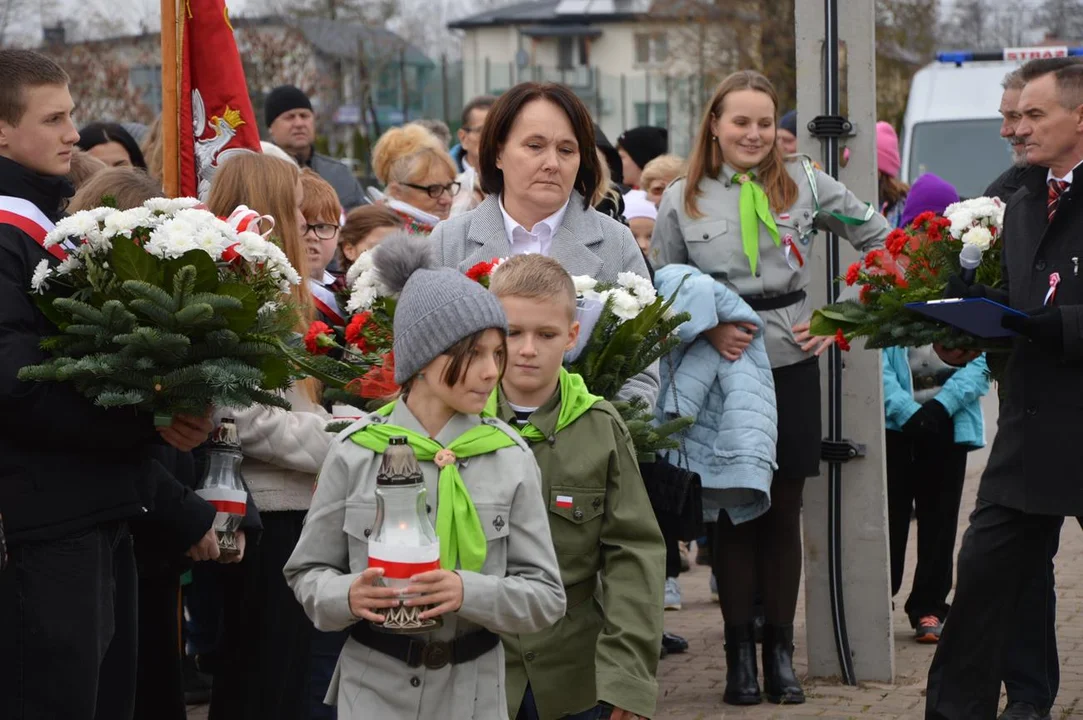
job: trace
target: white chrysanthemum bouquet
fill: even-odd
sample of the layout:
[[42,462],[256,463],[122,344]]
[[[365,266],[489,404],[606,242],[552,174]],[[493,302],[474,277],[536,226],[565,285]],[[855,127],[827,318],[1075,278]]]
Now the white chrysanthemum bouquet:
[[62,261],[43,260],[33,274],[31,291],[42,310],[61,332],[42,343],[53,357],[43,364],[22,368],[21,380],[71,382],[82,393],[104,407],[130,406],[155,413],[155,422],[166,425],[173,414],[203,415],[211,406],[243,408],[257,403],[289,407],[277,392],[290,384],[290,371],[278,344],[293,334],[295,318],[288,292],[302,280],[279,247],[247,227],[259,227],[259,214],[242,207],[223,221],[190,198],[171,199],[156,198],[128,211],[106,207],[80,212],[60,221],[45,239],[45,247]]

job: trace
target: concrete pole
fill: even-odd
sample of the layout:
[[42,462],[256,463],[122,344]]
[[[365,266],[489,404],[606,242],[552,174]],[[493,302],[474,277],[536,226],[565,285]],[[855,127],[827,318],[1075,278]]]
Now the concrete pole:
[[[854,350],[843,354],[843,437],[865,446],[865,456],[842,465],[841,515],[842,581],[846,626],[856,679],[889,682],[895,678],[887,526],[886,479],[884,460],[884,420],[880,352],[863,351],[856,342]],[[841,88],[848,115],[858,134],[845,142],[851,154],[848,165],[840,171],[840,180],[864,201],[877,203],[875,128],[876,117],[874,4],[866,0],[838,0],[838,39],[846,45],[847,85]],[[828,677],[841,675],[829,591],[828,560],[828,465],[823,463],[821,476],[807,481],[804,497],[804,533],[807,642],[810,677]],[[807,122],[824,113],[824,3],[805,0],[795,3],[799,139],[800,150],[823,162],[821,142],[810,135]],[[815,306],[827,303],[827,245],[821,232],[812,257],[813,283],[808,287]],[[840,259],[843,270],[859,256],[845,240],[840,239]],[[827,361],[823,361],[824,426],[827,430]]]

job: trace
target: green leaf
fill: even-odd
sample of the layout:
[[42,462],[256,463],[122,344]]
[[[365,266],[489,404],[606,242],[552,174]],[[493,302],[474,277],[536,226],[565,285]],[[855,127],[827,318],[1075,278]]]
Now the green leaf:
[[175,276],[183,267],[191,266],[195,269],[196,277],[193,292],[215,292],[218,288],[218,269],[213,259],[205,252],[201,250],[190,250],[178,258],[167,261],[164,268],[165,274],[165,280],[164,287],[172,289]]
[[239,334],[245,333],[256,322],[259,308],[259,298],[251,289],[244,285],[236,283],[223,283],[216,289],[219,294],[235,298],[242,303],[242,307],[238,309],[225,310],[220,313],[227,321],[229,329]]
[[134,243],[131,239],[124,237],[116,237],[112,239],[113,245],[110,256],[114,272],[120,281],[138,280],[154,284],[160,283],[160,272],[159,263],[156,258]]
[[272,389],[286,388],[289,384],[291,377],[291,372],[290,367],[286,360],[281,356],[276,355],[264,358],[260,364],[260,368],[263,374],[263,384],[265,388]]
[[816,309],[813,312],[810,322],[810,334],[814,336],[831,336],[835,335],[837,330],[844,327],[844,323],[838,319],[830,316],[821,309]]

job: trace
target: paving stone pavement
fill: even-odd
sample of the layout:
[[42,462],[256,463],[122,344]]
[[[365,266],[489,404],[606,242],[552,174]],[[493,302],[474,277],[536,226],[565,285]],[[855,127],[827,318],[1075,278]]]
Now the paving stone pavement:
[[[857,687],[842,686],[835,678],[806,680],[807,704],[785,707],[766,704],[745,709],[722,704],[725,675],[721,612],[708,595],[709,569],[693,566],[692,571],[679,577],[683,595],[683,610],[666,613],[666,630],[685,636],[691,645],[687,653],[667,657],[659,665],[660,696],[657,718],[667,720],[748,720],[820,718],[838,720],[862,718],[919,720],[923,715],[926,675],[935,647],[917,644],[902,606],[912,582],[916,551],[916,532],[911,532],[906,573],[894,616],[896,671],[895,684],[864,683]],[[1058,702],[1051,715],[1054,720],[1083,716],[1083,622],[1083,538],[1078,522],[1066,521],[1056,564],[1058,600],[1057,625],[1062,678]],[[803,587],[795,623],[796,645],[795,668],[802,679],[807,673],[807,654],[804,646],[805,626]],[[971,469],[965,488],[957,542],[961,541],[969,512],[975,502],[980,466]]]

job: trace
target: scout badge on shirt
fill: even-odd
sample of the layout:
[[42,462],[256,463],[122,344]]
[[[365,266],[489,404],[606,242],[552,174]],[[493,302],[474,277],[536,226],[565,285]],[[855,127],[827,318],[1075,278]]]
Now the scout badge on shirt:
[[562,495],[558,495],[556,498],[556,505],[558,508],[571,509],[574,505],[574,501],[572,496]]
[[1048,306],[1052,304],[1056,295],[1057,288],[1061,280],[1060,276],[1058,272],[1054,272],[1049,277],[1049,289],[1046,294],[1043,302],[1043,306]]
[[784,252],[786,261],[791,270],[796,272],[804,266],[805,262],[803,256],[795,242],[792,234],[788,234],[784,236],[783,243]]

